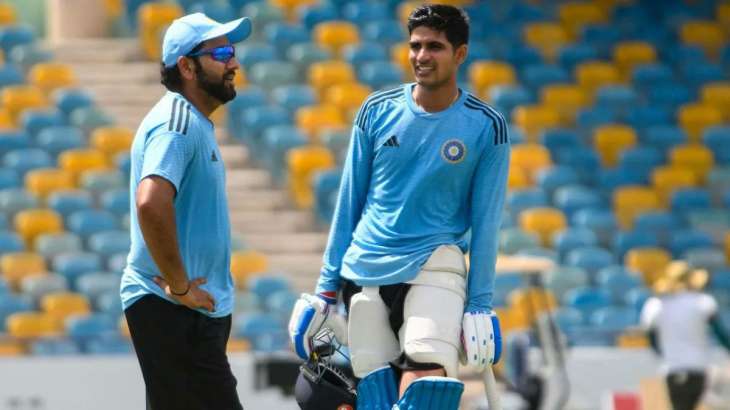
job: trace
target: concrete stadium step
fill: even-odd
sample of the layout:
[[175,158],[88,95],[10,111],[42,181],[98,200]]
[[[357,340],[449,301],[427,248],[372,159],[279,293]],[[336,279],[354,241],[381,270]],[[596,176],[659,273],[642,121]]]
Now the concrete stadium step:
[[288,194],[284,191],[280,189],[258,189],[244,192],[233,191],[228,193],[228,198],[229,208],[231,212],[246,210],[255,211],[270,210],[268,211],[290,209],[290,200]]
[[44,45],[54,52],[54,60],[60,62],[108,62],[125,63],[142,60],[142,55],[138,38],[94,38],[92,39],[70,39],[65,41],[53,43],[47,43]]
[[293,288],[299,292],[306,292],[311,293],[314,288],[318,278],[322,263],[322,252],[309,252],[305,253],[293,253],[271,254],[268,255],[270,270],[273,273],[280,273],[290,280]]
[[285,253],[318,253],[323,252],[327,242],[328,233],[324,232],[302,232],[300,233],[264,233],[248,234],[244,236],[244,240],[249,247],[268,254]]
[[233,143],[225,143],[218,146],[228,171],[226,172],[231,172],[230,170],[243,167],[247,164],[249,156],[249,152],[247,148],[241,144]]
[[249,189],[254,189],[270,187],[272,186],[272,178],[269,172],[265,170],[253,168],[235,168],[231,169],[228,169],[226,175],[226,187],[228,191],[241,191]]
[[311,212],[297,210],[265,211],[231,211],[230,216],[233,231],[243,234],[245,238],[248,234],[265,233],[310,232],[313,225],[313,216]]
[[137,83],[122,84],[97,84],[87,88],[92,91],[96,102],[102,105],[137,105],[145,107],[148,110],[164,95],[165,91],[164,87],[160,85]]
[[146,83],[154,84],[159,83],[160,77],[158,64],[151,62],[129,62],[122,65],[118,63],[102,62],[82,62],[73,61],[65,63],[71,67],[80,84],[87,86],[91,86],[99,84],[111,84]]

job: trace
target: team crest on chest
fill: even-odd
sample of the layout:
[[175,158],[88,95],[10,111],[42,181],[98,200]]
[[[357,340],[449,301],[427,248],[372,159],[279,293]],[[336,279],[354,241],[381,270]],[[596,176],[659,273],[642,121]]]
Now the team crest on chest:
[[450,163],[455,164],[461,162],[465,158],[466,154],[466,147],[462,141],[457,139],[452,139],[447,141],[442,145],[441,150],[441,155],[443,159]]

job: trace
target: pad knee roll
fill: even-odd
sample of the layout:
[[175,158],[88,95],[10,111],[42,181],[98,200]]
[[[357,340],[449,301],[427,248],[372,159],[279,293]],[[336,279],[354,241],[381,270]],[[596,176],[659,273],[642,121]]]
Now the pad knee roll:
[[393,406],[393,410],[458,410],[461,397],[465,386],[458,379],[446,377],[437,377],[431,376],[418,379],[409,385],[404,393],[402,398]]

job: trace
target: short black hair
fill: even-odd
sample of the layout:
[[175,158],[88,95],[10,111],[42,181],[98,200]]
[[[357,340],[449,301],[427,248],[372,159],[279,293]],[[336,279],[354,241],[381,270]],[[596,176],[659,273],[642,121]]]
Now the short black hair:
[[444,32],[448,41],[451,43],[454,49],[468,43],[469,35],[469,19],[466,13],[461,9],[450,5],[434,4],[426,4],[415,8],[408,18],[408,31],[411,35],[413,30],[421,26],[425,26],[436,31]]
[[[180,93],[182,89],[182,77],[177,63],[170,67],[165,66],[164,62],[162,61],[160,71],[160,83],[164,85],[167,90]],[[204,42],[201,42],[192,49],[189,54],[196,52],[203,48]],[[198,57],[190,57],[192,58],[197,69],[199,65]]]

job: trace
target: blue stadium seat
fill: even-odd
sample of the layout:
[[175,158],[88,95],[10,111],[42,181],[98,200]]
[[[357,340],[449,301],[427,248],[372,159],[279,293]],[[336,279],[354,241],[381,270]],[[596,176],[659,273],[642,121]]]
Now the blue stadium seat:
[[88,239],[88,246],[89,250],[107,258],[114,254],[129,252],[130,246],[130,236],[128,231],[118,230],[111,230],[109,231],[104,231],[91,234]]
[[674,74],[670,66],[662,63],[654,63],[650,64],[644,64],[636,66],[632,69],[631,78],[633,86],[637,89],[643,91],[656,86],[670,84],[676,81]]
[[14,313],[28,311],[33,311],[33,306],[32,301],[27,295],[19,295],[11,293],[1,295],[0,300],[0,331],[6,331],[6,321],[7,317]]
[[339,18],[339,13],[337,8],[331,3],[315,3],[315,4],[300,6],[298,13],[300,22],[311,32],[316,25],[322,22],[336,20]]
[[611,298],[609,292],[603,289],[588,287],[581,287],[569,290],[563,297],[563,302],[565,306],[580,310],[584,317],[590,317],[593,313],[599,309],[607,307],[611,305]]
[[699,64],[707,63],[707,56],[703,49],[699,45],[675,44],[668,47],[658,49],[661,59],[672,66],[679,67],[681,72],[682,67],[686,65],[685,62],[693,62]]
[[601,246],[608,248],[610,246],[614,233],[618,228],[617,218],[610,209],[583,209],[576,212],[571,219],[571,223],[575,226],[590,229],[595,233]]
[[587,320],[579,309],[567,307],[560,307],[553,313],[553,319],[559,330],[567,336],[570,342],[570,336],[575,333],[576,330],[580,329]]
[[399,65],[389,61],[374,61],[376,62],[365,63],[359,68],[357,73],[359,81],[369,86],[374,90],[377,90],[390,85],[401,83],[403,80],[403,71]]
[[264,131],[262,140],[265,150],[261,151],[268,153],[264,156],[263,161],[267,168],[271,173],[274,180],[278,182],[282,182],[286,168],[286,154],[290,149],[306,145],[308,142],[307,137],[296,127],[289,125],[277,125],[268,128]]
[[624,330],[629,327],[634,326],[638,324],[638,314],[631,308],[615,306],[611,306],[598,309],[591,314],[590,319],[591,324],[608,333],[613,339]]
[[644,133],[639,133],[639,139],[641,144],[650,146],[658,149],[662,154],[664,159],[668,151],[672,148],[678,145],[682,145],[686,143],[688,139],[686,132],[682,128],[671,125],[663,125],[659,126],[652,126],[646,129]]
[[25,249],[25,245],[22,239],[16,232],[12,231],[2,230],[0,233],[0,254],[23,251]]
[[23,84],[25,81],[23,73],[18,67],[12,64],[3,64],[0,68],[0,88],[5,87],[10,85],[14,85]]
[[514,254],[523,249],[527,249],[537,247],[539,246],[539,238],[533,233],[529,233],[517,228],[509,228],[505,229],[502,229],[499,234],[499,248],[500,252],[510,255],[510,254]]
[[555,233],[552,238],[553,247],[558,253],[561,260],[564,260],[568,253],[572,250],[578,248],[598,245],[598,239],[595,233],[591,229],[576,227],[569,227],[566,229]]
[[633,248],[646,247],[656,247],[660,246],[660,242],[656,233],[639,230],[635,230],[631,231],[622,231],[616,232],[613,241],[613,246],[612,248],[619,261],[623,260],[626,253]]
[[722,67],[718,64],[704,61],[692,60],[686,60],[680,67],[681,74],[686,84],[687,84],[693,89],[697,89],[706,83],[726,80],[727,76],[723,71]]
[[249,69],[258,63],[275,61],[279,60],[277,49],[271,44],[256,42],[249,42],[251,43],[244,42],[236,47],[236,57],[243,68]]
[[67,216],[65,223],[68,230],[79,235],[84,238],[86,238],[95,233],[100,232],[117,229],[117,222],[115,216],[108,211],[95,209],[89,209],[76,211]]
[[73,88],[64,88],[55,91],[53,97],[56,107],[68,117],[69,117],[74,110],[94,105],[94,100],[91,94],[85,90]]
[[203,13],[214,20],[221,22],[227,22],[239,17],[238,14],[238,10],[236,10],[227,2],[198,1],[192,4],[185,10],[189,13],[194,13],[198,12]]
[[630,86],[622,85],[608,85],[599,88],[596,93],[595,100],[595,108],[604,108],[609,110],[617,115],[621,118],[625,116],[639,104],[639,96],[636,90]]
[[61,232],[59,233],[51,233],[41,234],[36,237],[34,245],[37,252],[50,260],[55,256],[62,253],[77,252],[82,251],[82,242],[80,237],[75,234],[67,232]]
[[362,43],[348,45],[344,47],[342,52],[344,60],[354,67],[357,67],[367,62],[380,61],[388,61],[390,57],[388,53],[388,49],[383,45],[376,42],[360,42]]
[[641,132],[649,127],[670,124],[674,122],[674,113],[665,107],[641,105],[634,108],[625,114],[625,121],[639,132]]
[[495,57],[505,61],[515,67],[523,67],[542,64],[543,62],[542,56],[538,50],[521,42],[510,44],[512,45],[504,43],[504,50],[495,50]]
[[618,122],[619,119],[617,113],[605,106],[598,107],[598,106],[580,109],[576,114],[575,122],[579,130],[589,135],[592,134],[593,129],[599,126],[611,124]]
[[317,102],[317,97],[315,91],[311,86],[303,84],[296,84],[294,85],[286,85],[275,88],[271,94],[274,103],[284,108],[292,115],[300,108],[309,105],[315,105]]
[[52,156],[45,150],[37,148],[27,148],[25,149],[18,149],[10,151],[3,156],[3,166],[15,170],[22,178],[30,170],[41,168],[49,168],[54,166],[55,162]]
[[32,144],[32,140],[27,132],[19,130],[7,130],[3,131],[0,131],[0,155],[4,155],[13,150],[30,148]]
[[235,98],[227,104],[228,115],[227,116],[227,128],[234,136],[238,136],[241,134],[236,130],[240,130],[243,126],[242,119],[242,114],[245,109],[261,106],[267,104],[267,93],[261,88],[250,85],[241,90],[237,90],[237,94]]
[[506,206],[510,213],[511,217],[517,218],[521,212],[527,209],[537,207],[546,207],[550,205],[546,192],[539,188],[530,188],[528,189],[517,189],[508,191],[506,198]]
[[578,42],[580,43],[569,44],[560,48],[558,52],[558,61],[561,66],[570,73],[572,73],[574,69],[578,64],[589,61],[598,60],[599,58],[599,53],[596,47],[586,42]]
[[73,126],[80,128],[85,135],[89,135],[94,129],[101,127],[114,125],[114,118],[104,111],[99,106],[93,105],[87,107],[77,108],[71,112],[69,119],[69,123]]
[[302,75],[307,72],[310,65],[316,62],[331,60],[333,57],[332,52],[314,43],[301,43],[292,45],[286,52],[286,58],[290,63],[294,64]]
[[0,189],[16,188],[20,188],[22,186],[22,182],[16,170],[9,168],[0,168]]
[[259,313],[262,311],[263,303],[258,297],[257,295],[249,291],[237,291],[235,299],[234,311],[234,315],[241,313],[252,313],[254,312]]
[[708,289],[713,290],[719,290],[730,291],[730,272],[727,268],[723,268],[712,272],[709,278]]
[[565,148],[569,148],[581,145],[581,140],[577,131],[570,128],[551,128],[543,131],[540,136],[540,141],[550,152],[552,158],[557,157],[558,150]]
[[522,83],[528,87],[532,92],[536,94],[545,86],[558,83],[566,83],[570,82],[570,73],[561,66],[552,64],[533,64],[522,66],[524,67],[520,72],[520,76]]
[[52,126],[61,126],[66,125],[66,119],[62,112],[56,109],[30,109],[23,112],[21,116],[21,123],[26,132],[34,139],[44,128]]
[[250,291],[258,296],[260,300],[265,301],[268,297],[276,292],[286,290],[290,290],[290,283],[285,277],[264,275],[252,277],[248,282],[247,286]]
[[[112,315],[120,315],[123,313],[121,301],[118,288],[117,290],[101,292],[95,300],[94,306],[95,310],[101,313]],[[89,274],[82,275],[80,279]]]
[[0,211],[6,215],[11,216],[22,210],[32,208],[37,208],[39,204],[39,199],[33,194],[21,188],[9,188],[0,190]]
[[98,197],[104,192],[116,189],[123,189],[124,187],[128,187],[128,179],[126,179],[124,173],[115,169],[105,169],[101,170],[90,170],[82,173],[79,184],[83,189],[88,191]]
[[98,300],[104,293],[118,291],[120,286],[121,279],[121,275],[122,274],[102,271],[86,272],[78,278],[76,284],[77,291],[87,297],[95,305],[97,305]]
[[600,57],[604,58],[608,56],[608,51],[612,49],[614,45],[621,40],[621,33],[617,30],[615,26],[608,24],[586,24],[581,31],[581,37],[583,41],[596,47]]
[[47,199],[47,205],[60,214],[65,217],[76,211],[91,209],[93,206],[93,198],[90,192],[82,190],[63,190],[51,193]]
[[658,85],[647,90],[647,103],[652,106],[663,107],[671,111],[676,111],[677,108],[682,105],[690,102],[695,98],[694,93],[689,87],[680,83],[676,83],[672,84],[666,84]]
[[288,345],[288,340],[287,333],[283,325],[275,315],[264,313],[249,313],[236,316],[233,321],[233,330],[232,332],[235,337],[242,337],[248,339],[256,351],[273,351],[286,349]]
[[242,123],[244,132],[242,133],[244,141],[252,145],[253,149],[260,148],[259,139],[264,130],[270,127],[280,125],[291,125],[290,113],[284,108],[276,106],[262,106],[247,109],[242,112]]
[[36,141],[39,147],[42,148],[55,158],[62,152],[69,149],[80,148],[86,146],[86,140],[81,129],[73,126],[49,126],[40,131],[36,137]]
[[557,165],[537,171],[537,185],[551,196],[554,191],[563,186],[578,184],[579,180],[578,174],[572,167]]
[[616,263],[616,258],[611,252],[603,248],[594,246],[586,246],[571,250],[567,254],[565,264],[569,266],[579,267],[586,270],[586,271],[593,279],[599,270],[605,267]]
[[520,256],[543,259],[551,261],[555,263],[559,263],[560,259],[558,253],[552,249],[547,248],[543,247],[533,247],[519,250],[515,255]]
[[619,167],[637,176],[642,183],[648,183],[651,174],[655,167],[661,165],[664,161],[664,155],[659,149],[652,146],[640,146],[626,149],[619,154]]
[[28,72],[33,65],[40,63],[49,62],[53,60],[54,56],[52,52],[36,42],[37,43],[32,43],[15,46],[6,57],[8,62],[16,66],[26,72]]
[[577,174],[579,178],[579,182],[588,185],[590,185],[594,183],[598,174],[598,171],[601,167],[600,160],[596,151],[586,146],[576,146],[572,147],[559,149],[555,158],[556,164],[567,166],[573,169]]
[[696,248],[686,251],[683,255],[684,258],[690,266],[706,269],[712,272],[720,270],[726,267],[726,257],[724,251],[717,247],[709,247],[707,248]]
[[51,262],[51,266],[54,271],[64,276],[68,280],[72,290],[76,290],[76,280],[85,273],[102,270],[101,259],[98,254],[87,252],[75,252],[56,255]]
[[36,37],[33,29],[30,25],[24,24],[19,24],[17,25],[9,25],[0,28],[0,47],[5,55],[9,55],[12,49],[17,46],[22,45],[30,44],[36,41]]
[[249,82],[265,89],[270,90],[277,86],[297,83],[301,77],[297,66],[292,63],[284,61],[268,61],[254,64],[247,72]]
[[302,43],[306,43],[310,41],[310,31],[304,26],[300,24],[296,24],[280,22],[271,22],[264,29],[264,37],[267,43],[274,46],[276,50],[281,50],[282,53],[292,45]]
[[72,316],[66,319],[64,325],[67,336],[79,344],[83,343],[94,337],[98,336],[103,333],[112,333],[117,331],[117,324],[113,317],[105,314],[95,313],[88,315],[80,315]]
[[341,176],[341,170],[329,170],[316,173],[313,179],[313,185],[315,201],[315,212],[320,222],[327,226],[331,221],[335,208]]
[[76,355],[82,352],[78,344],[71,340],[63,338],[42,338],[34,340],[30,343],[29,350],[30,354],[34,356],[55,356]]
[[368,2],[350,1],[342,8],[342,16],[347,20],[363,28],[369,23],[372,22],[382,21],[392,19],[394,16],[385,3],[375,2]]
[[[128,251],[123,253],[113,255],[108,259],[106,267],[108,271],[115,273],[122,273],[127,263],[126,263]],[[232,249],[235,250],[241,249],[235,247],[235,238],[232,234]]]
[[495,275],[493,304],[498,307],[505,306],[507,305],[507,298],[510,293],[515,290],[524,287],[526,284],[522,273],[518,272],[501,272],[500,274]]
[[130,211],[130,196],[129,189],[125,188],[117,188],[119,189],[114,189],[103,192],[100,202],[103,209],[112,213],[118,216],[122,216]]
[[[650,234],[654,234],[659,238],[668,238],[672,232],[680,229],[685,225],[681,219],[670,213],[665,211],[650,211],[648,212],[644,212],[636,216],[634,220],[634,230],[641,232],[646,232]],[[663,241],[660,241],[663,246],[667,244]]]
[[[494,54],[488,44],[483,41],[483,38],[476,38],[474,41],[470,40],[469,47],[469,51],[464,61],[459,68],[459,76],[462,78],[467,78],[469,68],[474,61],[489,60],[494,59]],[[472,33],[470,32],[470,38]]]
[[46,295],[52,293],[69,291],[69,281],[63,276],[55,273],[51,273],[46,275],[33,275],[24,277],[21,281],[20,286],[21,293],[31,298],[31,299],[35,305],[39,305],[42,298]]
[[581,185],[569,185],[557,189],[553,195],[553,204],[562,211],[568,219],[571,219],[575,213],[582,209],[599,209],[603,204],[603,199],[598,191],[589,187]]
[[697,248],[703,248],[712,247],[715,245],[712,236],[702,231],[687,229],[679,230],[673,232],[669,240],[669,248],[674,258],[681,258],[689,250]]
[[708,210],[711,206],[711,200],[709,191],[702,188],[681,188],[672,192],[670,196],[670,205],[673,212],[681,214],[685,214],[691,211],[702,210]]
[[[523,105],[534,103],[534,97],[526,87],[519,85],[490,86],[489,93],[491,104],[507,118],[516,106]],[[516,142],[511,138],[512,143]],[[512,137],[511,132],[509,137]]]
[[599,271],[597,277],[597,284],[599,288],[607,290],[611,296],[614,305],[619,306],[625,304],[625,296],[630,290],[642,287],[642,280],[639,274],[631,271],[620,265],[612,265]]
[[107,355],[114,354],[127,355],[133,352],[133,347],[129,340],[125,338],[117,332],[111,332],[109,333],[103,333],[85,342],[83,348],[84,352],[88,354],[94,354]]
[[390,47],[407,39],[407,33],[404,31],[402,23],[396,20],[389,19],[387,20],[380,20],[367,23],[362,31],[363,40],[370,42],[382,44],[388,47]]
[[730,126],[727,125],[723,126],[715,126],[706,128],[703,132],[702,138],[705,145],[712,151],[716,164],[721,165],[730,165],[730,143]]
[[282,321],[288,321],[295,303],[299,299],[299,295],[289,290],[281,290],[270,295],[265,301],[266,310],[276,316]]
[[569,266],[557,266],[545,272],[544,276],[545,286],[558,300],[562,300],[570,290],[583,287],[590,286],[591,278],[585,270],[579,267]]

